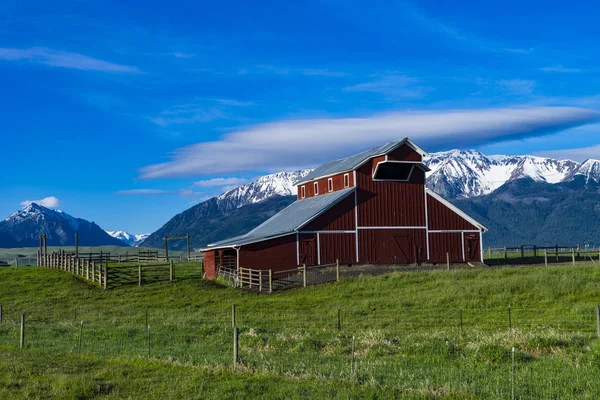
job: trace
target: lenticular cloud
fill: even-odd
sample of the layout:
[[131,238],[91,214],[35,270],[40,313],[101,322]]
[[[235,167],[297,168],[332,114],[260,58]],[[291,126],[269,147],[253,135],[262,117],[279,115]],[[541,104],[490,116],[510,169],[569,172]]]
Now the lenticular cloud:
[[530,107],[430,112],[402,112],[383,114],[360,118],[294,120],[264,124],[224,135],[219,141],[199,143],[176,150],[169,161],[144,167],[140,170],[142,178],[166,178],[214,175],[248,171],[268,171],[304,167],[312,167],[333,159],[346,156],[388,142],[408,137],[427,150],[468,147],[503,141],[539,136],[597,121],[600,113],[590,109],[567,107]]

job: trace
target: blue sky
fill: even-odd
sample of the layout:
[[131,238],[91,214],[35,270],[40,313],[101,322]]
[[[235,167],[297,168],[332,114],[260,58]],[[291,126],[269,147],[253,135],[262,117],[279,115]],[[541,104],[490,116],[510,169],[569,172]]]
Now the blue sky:
[[478,2],[401,1],[203,2],[161,2],[25,1],[7,0],[0,10],[0,57],[2,160],[0,215],[8,215],[27,201],[51,197],[46,203],[95,222],[109,230],[125,229],[133,233],[153,232],[175,214],[240,182],[270,172],[311,166],[385,142],[391,138],[409,136],[428,151],[475,148],[489,154],[536,154],[578,159],[600,158],[600,131],[595,112],[600,109],[600,27],[597,23],[600,5],[595,2],[532,1]]

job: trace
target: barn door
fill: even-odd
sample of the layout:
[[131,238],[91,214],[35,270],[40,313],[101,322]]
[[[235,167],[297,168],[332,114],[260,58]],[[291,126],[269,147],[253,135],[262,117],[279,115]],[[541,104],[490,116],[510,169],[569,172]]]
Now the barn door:
[[465,234],[465,253],[467,260],[465,261],[474,261],[479,262],[481,257],[480,236],[479,234]]
[[316,237],[310,237],[308,238],[304,238],[300,239],[299,251],[300,259],[300,264],[312,265],[316,265]]
[[393,246],[394,250],[393,255],[395,264],[408,264],[412,263],[412,241],[410,236],[406,235],[402,235],[400,236],[393,236],[393,242],[396,246]]

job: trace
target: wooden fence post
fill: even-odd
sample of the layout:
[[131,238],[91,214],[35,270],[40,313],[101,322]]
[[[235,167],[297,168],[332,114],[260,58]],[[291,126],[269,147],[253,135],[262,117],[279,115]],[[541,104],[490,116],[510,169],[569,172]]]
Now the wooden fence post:
[[95,261],[93,261],[91,262],[92,266],[92,282],[95,282]]
[[548,259],[547,248],[545,251],[544,258],[545,265],[547,268],[548,264]]
[[521,253],[521,258],[524,258],[524,245],[521,245],[520,249]]
[[303,286],[306,287],[307,285],[306,267],[306,264],[303,264]]
[[239,343],[238,338],[238,328],[234,326],[233,331],[233,361],[234,367],[237,366],[237,365],[239,361],[238,352],[239,346],[238,348]]
[[232,327],[235,328],[236,326],[236,305],[234,304],[232,304]]
[[108,269],[107,265],[104,265],[104,286],[104,290],[106,290],[108,286],[108,281],[107,277]]
[[173,268],[173,260],[170,260],[169,263],[170,278],[170,282],[173,282],[174,277]]
[[18,263],[18,258],[15,258],[15,266],[18,267],[19,266]]
[[21,316],[21,320],[20,339],[20,349],[23,349],[25,344],[25,314],[22,314]]
[[575,258],[575,251],[576,250],[572,249],[572,265],[574,266],[576,265]]
[[259,270],[259,292],[262,292],[263,281],[262,276],[262,270],[263,269]]
[[85,260],[86,266],[86,279],[90,280],[89,279],[90,277],[90,264],[89,260]]
[[141,286],[142,284],[142,264],[138,265],[138,285]]
[[447,255],[446,259],[447,257],[447,269],[449,272],[450,268],[450,261],[449,252],[447,252],[446,257]]
[[599,303],[596,307],[596,311],[597,329],[597,336],[600,337],[600,305]]
[[340,267],[339,259],[336,259],[336,282],[340,280],[340,276],[339,265]]
[[537,247],[535,244],[533,247],[534,255],[534,257],[537,257]]
[[272,292],[273,287],[272,282],[272,269],[270,269],[269,272],[269,292]]

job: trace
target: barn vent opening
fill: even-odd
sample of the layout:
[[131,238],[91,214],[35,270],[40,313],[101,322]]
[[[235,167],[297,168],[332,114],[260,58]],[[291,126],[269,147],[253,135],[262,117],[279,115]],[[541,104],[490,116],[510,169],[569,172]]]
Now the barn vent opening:
[[378,165],[373,178],[377,180],[385,180],[406,181],[408,180],[414,167],[414,164],[408,163],[403,163],[385,162]]

